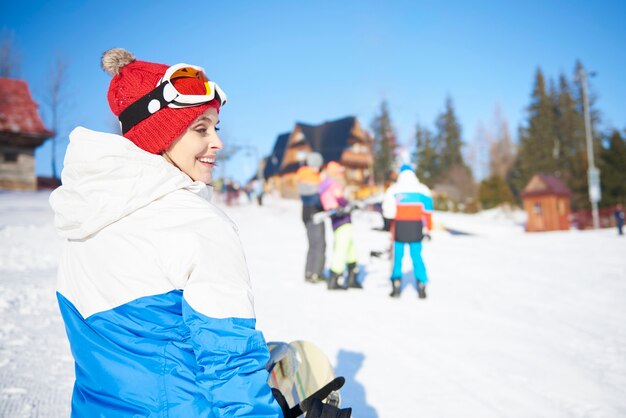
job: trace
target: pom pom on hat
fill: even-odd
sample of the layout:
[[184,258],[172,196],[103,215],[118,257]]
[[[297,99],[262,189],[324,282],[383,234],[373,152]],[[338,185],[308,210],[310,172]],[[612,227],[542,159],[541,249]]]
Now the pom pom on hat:
[[[152,91],[168,69],[168,65],[137,60],[133,54],[123,48],[114,48],[107,51],[102,55],[101,64],[102,68],[113,77],[110,83],[107,97],[111,110],[115,116],[119,116],[128,106]],[[187,128],[193,121],[210,107],[216,108],[219,112],[219,103],[216,99],[207,103],[192,107],[178,108],[165,107],[135,125],[123,135],[140,148],[154,154],[159,154],[168,149],[173,142],[184,133]],[[195,78],[178,78],[173,81],[174,86],[180,93],[200,95],[205,94],[204,82]]]
[[133,54],[126,50],[121,48],[113,48],[109,50],[104,52],[101,59],[101,65],[104,71],[110,75],[115,76],[119,74],[121,69],[132,62],[136,60]]

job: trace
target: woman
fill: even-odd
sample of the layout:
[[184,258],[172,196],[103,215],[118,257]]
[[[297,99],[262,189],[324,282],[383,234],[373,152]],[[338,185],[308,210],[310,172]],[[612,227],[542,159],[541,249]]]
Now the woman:
[[215,83],[208,80],[200,67],[183,64],[172,66],[136,60],[127,50],[113,49],[103,54],[102,67],[113,76],[108,93],[109,106],[120,120],[123,136],[97,132],[78,127],[71,133],[62,178],[63,185],[53,192],[49,201],[55,212],[55,224],[66,242],[59,269],[57,295],[75,362],[76,378],[72,400],[72,416],[279,417],[283,415],[267,383],[266,363],[269,357],[263,335],[255,329],[253,299],[247,268],[235,224],[210,201],[212,176],[217,154],[224,147],[217,133],[219,111],[227,98]]
[[306,157],[306,164],[297,170],[296,175],[298,191],[302,205],[302,218],[307,234],[308,245],[305,268],[305,281],[311,283],[318,283],[324,279],[325,257],[326,246],[324,222],[315,222],[314,217],[317,213],[323,212],[323,208],[320,200],[320,175],[319,171],[323,163],[323,157],[318,152],[311,152]]

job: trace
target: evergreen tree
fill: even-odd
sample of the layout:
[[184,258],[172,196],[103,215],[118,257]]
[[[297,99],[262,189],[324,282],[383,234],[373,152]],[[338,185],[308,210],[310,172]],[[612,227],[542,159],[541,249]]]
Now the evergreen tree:
[[461,128],[455,115],[451,98],[447,97],[445,105],[445,109],[443,113],[439,115],[436,121],[436,127],[437,131],[435,137],[439,159],[439,173],[444,176],[454,165],[465,166],[461,151],[462,145],[461,132]]
[[439,172],[438,165],[438,157],[432,133],[426,128],[418,124],[416,128],[416,149],[415,153],[416,169],[415,171],[417,176],[421,182],[432,188],[435,180],[438,176]]
[[439,115],[436,121],[435,148],[438,156],[437,175],[434,182],[442,188],[446,189],[449,197],[454,203],[460,204],[461,207],[466,207],[472,203],[475,199],[476,189],[471,170],[466,164],[462,155],[462,150],[461,127],[455,114],[451,98],[449,96],[446,100],[445,109],[443,113]]
[[607,146],[601,150],[600,159],[602,199],[603,205],[611,205],[619,203],[626,204],[626,129],[623,137],[618,130],[613,130],[607,139]]
[[535,78],[535,83],[531,98],[531,103],[528,108],[529,119],[527,127],[520,127],[519,136],[519,146],[514,168],[509,176],[516,195],[520,193],[532,176],[538,173],[553,174],[556,170],[555,153],[560,152],[555,127],[555,118],[553,102],[546,90],[545,80],[542,71],[538,68]]
[[585,206],[588,200],[587,193],[587,184],[585,168],[585,138],[583,114],[578,111],[576,101],[566,76],[562,75],[559,78],[559,86],[558,91],[554,98],[556,135],[559,148],[559,154],[556,160],[556,175],[562,179],[572,192],[571,202],[572,208],[576,210]]
[[380,114],[375,117],[371,126],[374,136],[373,146],[374,154],[374,166],[373,168],[375,181],[380,184],[388,180],[388,176],[394,169],[395,156],[397,147],[396,137],[393,129],[386,101],[383,101],[381,105]]
[[[520,128],[518,153],[513,170],[508,177],[516,196],[535,173],[551,174],[562,179],[572,192],[571,205],[574,210],[589,207],[587,179],[587,159],[582,90],[580,71],[584,69],[581,63],[577,61],[575,70],[574,85],[570,83],[564,75],[560,75],[557,86],[550,80],[548,90],[541,69],[537,71],[530,105],[528,109],[529,116],[527,125]],[[590,93],[589,97],[594,153],[597,156],[601,149],[599,136],[595,127],[599,122],[599,113],[593,109],[595,98]]]
[[497,175],[492,175],[492,176],[480,182],[478,193],[478,199],[483,209],[487,209],[495,207],[503,203],[514,203],[514,198],[504,178]]

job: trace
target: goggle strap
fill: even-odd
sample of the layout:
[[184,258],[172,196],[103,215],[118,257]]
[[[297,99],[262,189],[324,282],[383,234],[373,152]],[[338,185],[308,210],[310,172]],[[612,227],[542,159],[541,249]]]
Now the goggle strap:
[[220,90],[217,88],[214,89],[214,94],[215,98],[220,104],[220,106],[223,106],[225,104],[225,100],[223,100],[220,94]]
[[170,81],[166,81],[158,86],[147,94],[134,102],[121,112],[118,118],[121,124],[123,134],[127,133],[133,127],[153,114],[157,111],[165,107],[170,103],[164,97],[163,92]]

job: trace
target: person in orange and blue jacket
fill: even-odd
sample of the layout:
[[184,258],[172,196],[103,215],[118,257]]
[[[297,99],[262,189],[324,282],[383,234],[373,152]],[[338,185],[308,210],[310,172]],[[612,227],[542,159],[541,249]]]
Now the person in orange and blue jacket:
[[417,282],[418,294],[420,298],[426,298],[426,286],[428,282],[428,277],[422,255],[422,241],[425,235],[424,231],[432,229],[432,220],[431,213],[433,209],[433,202],[431,192],[428,187],[420,182],[411,167],[405,164],[400,169],[397,181],[387,189],[382,207],[384,217],[392,220],[391,231],[393,239],[393,268],[391,276],[392,290],[390,296],[396,298],[401,295],[402,261],[406,244],[408,243],[413,264],[414,276]]

